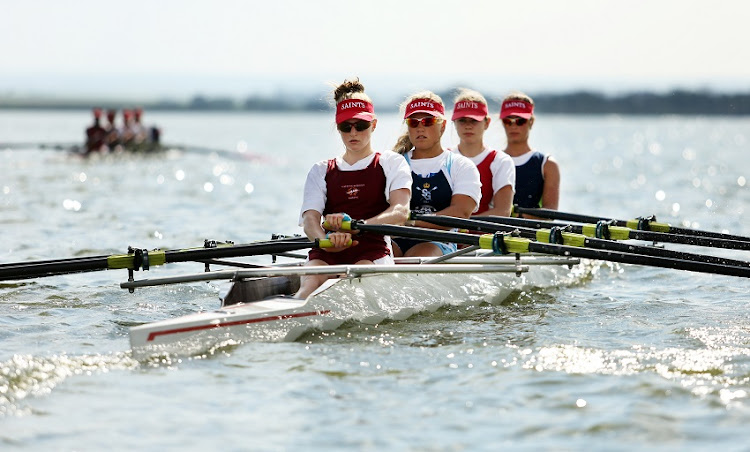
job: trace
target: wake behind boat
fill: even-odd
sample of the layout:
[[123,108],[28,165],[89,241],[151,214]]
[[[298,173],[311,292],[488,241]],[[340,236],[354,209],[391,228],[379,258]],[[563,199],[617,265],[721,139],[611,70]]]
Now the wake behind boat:
[[[521,258],[485,254],[472,257],[456,257],[442,263],[431,264],[425,259],[400,259],[395,266],[372,266],[293,267],[195,275],[196,280],[224,278],[231,276],[234,281],[221,295],[221,305],[219,309],[133,327],[130,331],[131,348],[137,358],[166,354],[191,355],[204,353],[221,346],[251,341],[292,341],[311,330],[330,331],[349,321],[373,325],[388,320],[403,320],[422,312],[432,312],[446,305],[474,305],[482,303],[501,303],[515,292],[531,288],[548,287],[580,280],[594,268],[589,264],[580,264],[580,259],[559,257],[525,256]],[[340,274],[340,278],[330,279],[304,300],[290,297],[299,287],[300,275],[313,272]],[[121,284],[125,288],[187,281],[185,277],[175,279],[145,280]]]

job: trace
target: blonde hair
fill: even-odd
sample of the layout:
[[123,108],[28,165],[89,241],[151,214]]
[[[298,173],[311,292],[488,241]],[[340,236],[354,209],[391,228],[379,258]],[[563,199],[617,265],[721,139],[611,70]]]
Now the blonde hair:
[[519,100],[528,103],[533,107],[534,106],[534,102],[532,98],[526,94],[520,91],[514,91],[509,94],[502,100],[501,105],[508,101],[513,100]]
[[[409,96],[400,106],[399,113],[403,116],[409,103],[417,99],[428,99],[438,103],[444,107],[444,102],[440,96],[430,91],[422,91]],[[397,140],[397,141],[393,148],[393,151],[403,155],[409,151],[414,147],[410,140],[408,130],[408,128]],[[436,115],[444,120],[446,116],[442,115]]]
[[488,103],[485,97],[480,93],[478,91],[466,88],[458,88],[456,95],[454,98],[454,104],[463,101],[473,101],[482,103],[486,106],[488,106]]

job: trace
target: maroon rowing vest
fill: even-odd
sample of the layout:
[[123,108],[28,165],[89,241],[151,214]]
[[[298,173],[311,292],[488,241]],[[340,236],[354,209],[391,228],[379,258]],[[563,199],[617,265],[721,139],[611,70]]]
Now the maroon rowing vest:
[[[376,153],[371,163],[365,169],[354,171],[341,171],[336,164],[336,159],[329,160],[326,176],[327,198],[323,215],[334,213],[346,213],[353,219],[367,219],[380,213],[388,208],[389,204],[385,196],[386,178],[382,167],[379,163],[380,154]],[[382,235],[360,231],[358,234],[353,235],[353,239],[360,243],[340,252],[332,253],[319,249],[312,249],[309,253],[309,260],[320,259],[331,265],[342,264],[352,264],[364,259],[372,261],[391,254]]]
[[496,156],[496,151],[492,150],[484,160],[477,165],[480,176],[481,186],[481,200],[479,204],[478,211],[472,215],[477,215],[489,210],[490,204],[494,196],[493,187],[493,176],[490,167]]

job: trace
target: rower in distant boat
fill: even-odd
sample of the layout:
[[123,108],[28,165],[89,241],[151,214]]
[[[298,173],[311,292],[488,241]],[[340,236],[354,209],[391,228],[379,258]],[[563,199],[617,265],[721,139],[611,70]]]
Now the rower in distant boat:
[[521,207],[534,208],[558,209],[560,185],[560,173],[558,164],[553,158],[538,151],[532,150],[528,143],[530,132],[535,120],[534,113],[534,102],[527,94],[516,92],[505,97],[501,105],[500,118],[503,123],[507,139],[507,146],[504,152],[513,158],[516,168],[516,191],[513,203]]
[[[363,220],[369,224],[389,224],[402,225],[408,219],[411,179],[409,167],[403,157],[395,153],[373,151],[371,144],[371,136],[377,125],[372,102],[358,79],[344,81],[333,93],[336,104],[336,122],[338,131],[345,148],[343,155],[316,163],[309,172],[306,180],[300,222],[308,238],[312,240],[328,237],[333,244],[333,248],[317,248],[309,251],[307,266],[347,264],[394,264],[393,255],[389,236],[365,232],[357,234],[341,231],[343,221],[353,218]],[[302,277],[300,289],[295,296],[299,298],[306,298],[330,276],[309,274]],[[320,225],[324,217],[326,230]]]
[[115,123],[117,113],[117,109],[108,109],[106,115],[108,122],[105,128],[106,132],[106,137],[105,141],[108,149],[111,151],[115,150],[120,143],[120,134],[118,129]]
[[142,124],[141,119],[143,112],[142,108],[138,107],[133,110],[133,119],[132,128],[134,135],[133,142],[136,149],[145,148],[148,143],[149,134],[145,126]]
[[101,108],[93,108],[94,124],[86,129],[86,153],[99,152],[106,150],[106,130],[100,125],[101,112]]
[[483,141],[483,137],[491,122],[488,112],[488,105],[484,96],[479,92],[461,87],[455,99],[452,119],[459,138],[459,143],[455,149],[448,149],[470,159],[478,168],[482,185],[482,197],[475,215],[510,216],[512,208],[516,179],[515,166],[510,156],[505,153],[487,148]]
[[[476,210],[481,198],[481,185],[479,172],[473,162],[462,155],[444,150],[441,144],[441,139],[446,127],[443,101],[438,95],[429,91],[425,91],[410,96],[402,106],[408,130],[399,139],[393,150],[405,156],[411,168],[413,181],[410,209],[421,214],[434,214],[467,218]],[[441,256],[458,250],[455,243],[398,238],[394,240],[394,250],[396,257],[431,256]],[[446,229],[436,225],[422,221],[409,224],[434,229]]]
[[120,139],[120,143],[124,148],[128,148],[134,145],[135,135],[134,124],[133,111],[129,109],[122,109],[123,120],[123,124],[119,130]]

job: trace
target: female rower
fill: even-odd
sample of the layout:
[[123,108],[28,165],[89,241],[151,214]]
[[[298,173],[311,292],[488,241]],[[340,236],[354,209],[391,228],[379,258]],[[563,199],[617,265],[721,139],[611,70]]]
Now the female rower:
[[451,150],[468,158],[476,165],[479,171],[482,186],[480,203],[475,215],[510,216],[511,212],[516,180],[515,164],[508,154],[488,149],[483,142],[483,137],[490,124],[491,119],[488,115],[488,105],[486,99],[477,91],[461,88],[455,98],[452,119],[459,138],[459,143],[456,149]]
[[[371,136],[377,124],[371,99],[364,92],[364,87],[357,79],[346,81],[334,89],[337,128],[345,149],[343,155],[316,163],[309,172],[306,180],[300,222],[310,240],[326,238],[327,231],[321,226],[321,219],[325,221],[333,248],[313,249],[309,252],[307,265],[364,264],[394,264],[389,237],[365,232],[353,234],[339,230],[347,217],[362,220],[371,224],[391,224],[402,225],[408,219],[411,179],[409,167],[402,156],[392,152],[375,152],[371,146]],[[328,275],[307,275],[302,277],[301,286],[296,298],[306,298],[327,279]]]
[[527,95],[520,92],[515,92],[504,98],[501,105],[500,118],[503,123],[507,139],[507,146],[504,152],[513,158],[516,169],[516,191],[513,203],[521,207],[557,209],[559,200],[560,175],[559,166],[553,158],[531,148],[528,143],[530,131],[534,123],[534,101]]
[[[441,139],[446,127],[443,102],[439,96],[428,91],[411,95],[402,106],[407,127],[406,133],[399,138],[393,150],[405,156],[411,168],[413,182],[410,209],[421,214],[435,214],[467,218],[476,210],[481,196],[481,184],[478,170],[471,160],[459,154],[444,150],[441,145]],[[439,256],[456,251],[456,243],[430,242],[418,240],[394,238],[394,252],[396,256]],[[443,229],[427,222],[417,221],[415,225],[428,228]]]

